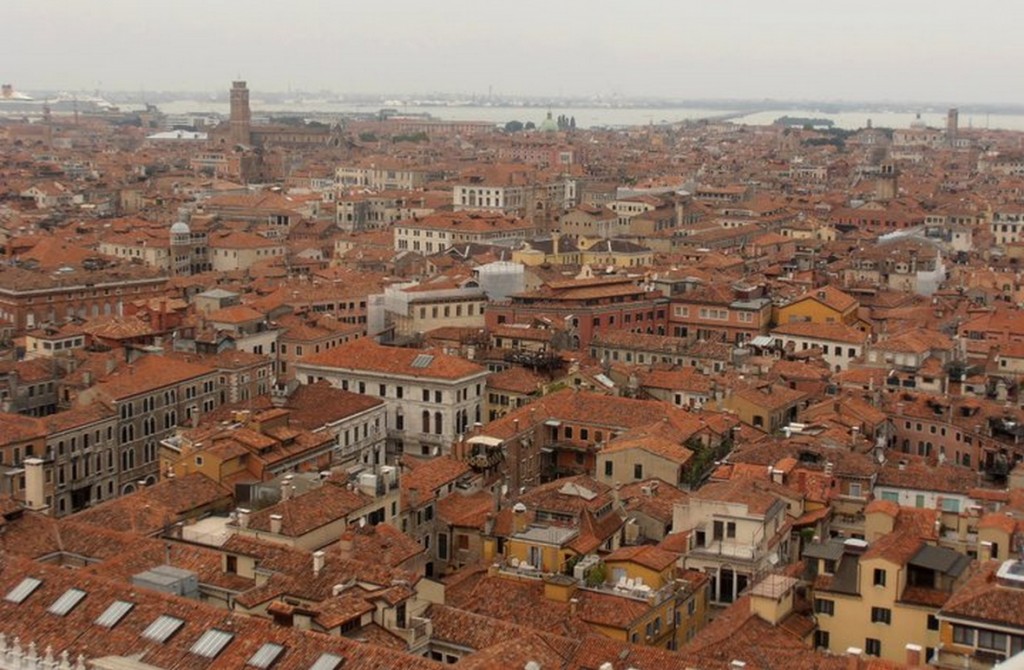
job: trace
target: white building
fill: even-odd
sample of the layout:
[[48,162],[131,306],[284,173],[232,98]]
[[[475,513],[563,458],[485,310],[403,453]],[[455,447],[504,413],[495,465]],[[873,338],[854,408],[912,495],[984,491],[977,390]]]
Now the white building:
[[483,420],[483,396],[488,371],[483,367],[458,357],[432,350],[386,347],[364,338],[306,358],[296,364],[296,378],[303,383],[313,383],[322,379],[341,389],[384,399],[387,406],[388,447],[391,454],[404,453],[429,456],[449,453],[451,445],[475,423]]
[[771,330],[770,334],[779,346],[792,352],[802,351],[814,348],[820,348],[824,359],[831,369],[838,372],[848,369],[851,362],[861,357],[869,338],[868,334],[840,323],[831,323],[819,324],[808,322],[798,322],[779,325]]
[[789,527],[786,522],[787,503],[767,490],[764,485],[754,481],[733,480],[728,482],[707,485],[691,494],[687,502],[675,505],[673,515],[673,532],[690,532],[689,551],[683,559],[685,568],[700,570],[711,576],[711,600],[717,603],[731,603],[762,574],[789,561]]
[[456,245],[477,244],[498,244],[528,239],[536,233],[536,226],[527,220],[506,216],[500,213],[463,211],[436,213],[426,217],[408,219],[394,224],[395,251],[409,250],[427,254],[439,252]]

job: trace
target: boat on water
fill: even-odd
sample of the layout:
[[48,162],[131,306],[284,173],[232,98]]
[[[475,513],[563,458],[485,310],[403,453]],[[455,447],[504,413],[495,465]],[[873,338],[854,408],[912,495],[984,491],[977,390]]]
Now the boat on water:
[[16,91],[11,84],[3,84],[0,88],[0,102],[13,101],[33,101],[31,97]]
[[62,92],[53,97],[43,98],[35,98],[26,94],[16,91],[12,84],[3,84],[0,88],[0,113],[14,112],[19,113],[43,112],[44,108],[48,108],[53,112],[80,112],[84,113],[108,111],[117,111],[118,107],[97,95],[92,95]]

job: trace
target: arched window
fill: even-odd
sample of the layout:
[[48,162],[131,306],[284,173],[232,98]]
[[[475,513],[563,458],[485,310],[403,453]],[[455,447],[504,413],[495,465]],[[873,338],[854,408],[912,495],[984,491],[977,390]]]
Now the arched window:
[[424,410],[422,414],[422,433],[430,433],[430,414],[428,410]]
[[435,428],[434,432],[440,435],[443,431],[443,416],[441,412],[436,412],[434,416],[435,424]]

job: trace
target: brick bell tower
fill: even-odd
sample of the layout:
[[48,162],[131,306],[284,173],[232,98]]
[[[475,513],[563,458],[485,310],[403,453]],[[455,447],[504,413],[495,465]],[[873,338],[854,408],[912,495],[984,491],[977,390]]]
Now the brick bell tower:
[[251,114],[249,104],[249,91],[245,81],[233,81],[230,93],[230,139],[233,144],[251,145]]

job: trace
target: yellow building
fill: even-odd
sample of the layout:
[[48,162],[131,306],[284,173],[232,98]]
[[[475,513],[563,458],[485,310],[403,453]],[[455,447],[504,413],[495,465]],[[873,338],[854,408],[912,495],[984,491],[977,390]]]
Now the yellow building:
[[799,404],[807,399],[807,394],[780,384],[767,383],[743,388],[727,389],[725,398],[721,402],[722,408],[735,414],[740,421],[765,432],[772,433],[780,430],[796,419]]
[[548,238],[536,238],[522,243],[521,247],[512,252],[512,261],[528,266],[551,265],[580,265],[582,261],[582,253],[571,237],[564,237],[556,233],[552,233]]
[[580,238],[577,242],[582,252],[582,263],[588,265],[596,267],[606,267],[629,268],[646,267],[652,265],[654,255],[653,250],[623,239],[585,238]]
[[805,549],[804,556],[814,587],[814,610],[819,624],[814,636],[815,646],[840,654],[851,648],[862,649],[867,655],[900,662],[907,658],[907,644],[918,645],[929,658],[939,644],[938,610],[949,598],[966,573],[971,560],[955,551],[930,545],[918,536],[911,523],[904,529],[898,529],[869,544],[865,540],[835,538],[825,543],[813,543]]
[[[675,649],[689,641],[709,622],[709,576],[696,571],[676,571],[677,554],[649,545],[638,545],[620,548],[605,558],[607,585],[622,591],[643,591],[646,586],[656,602],[662,597],[657,594],[675,593],[670,602],[665,600],[641,622],[629,634],[629,641],[638,642],[642,639],[650,644]],[[665,623],[663,631],[659,619]],[[662,631],[657,637],[654,630]]]
[[594,552],[612,552],[619,547],[624,520],[616,508],[611,488],[585,475],[557,480],[531,489],[510,509],[503,510],[498,515],[495,535],[505,537],[505,559],[512,567],[536,574],[565,573],[571,562]]
[[597,456],[597,479],[607,484],[639,482],[654,477],[675,486],[683,483],[687,465],[693,455],[693,451],[669,437],[647,431],[634,431],[628,434],[614,439],[607,443]]
[[1017,560],[987,561],[976,564],[971,575],[942,608],[938,615],[940,644],[929,661],[938,668],[986,670],[1024,651],[1024,562]]
[[831,323],[839,323],[854,327],[859,320],[858,316],[859,300],[830,285],[813,290],[776,310],[776,324],[807,322],[818,324]]
[[[570,630],[597,634],[620,641],[675,650],[697,634],[708,621],[708,581],[705,575],[688,571],[675,575],[675,554],[648,545],[621,549],[611,555],[613,562],[605,566],[594,553],[573,564],[570,574],[540,574],[520,566],[494,567],[475,590],[481,597],[472,604],[476,612],[501,619],[529,620],[531,626],[542,626],[555,620]],[[517,602],[517,610],[510,613],[507,602]]]

